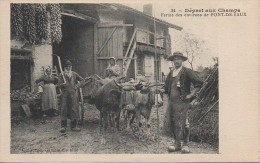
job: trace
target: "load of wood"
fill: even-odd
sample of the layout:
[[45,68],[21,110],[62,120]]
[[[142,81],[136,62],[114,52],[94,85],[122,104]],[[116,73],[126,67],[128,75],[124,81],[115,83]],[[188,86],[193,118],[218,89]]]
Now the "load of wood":
[[196,99],[199,104],[200,105],[207,106],[213,103],[218,100],[218,66],[215,66],[210,73],[204,82],[204,83],[202,87],[198,93]]
[[25,87],[19,90],[12,90],[11,93],[11,100],[14,101],[19,101],[25,103],[27,102],[25,101],[37,100],[41,98],[41,94],[39,93],[32,93],[30,90],[30,86],[25,86]]
[[24,113],[27,117],[31,117],[33,115],[39,114],[37,113],[40,112],[41,100],[41,93],[37,92],[38,93],[34,93],[30,91],[30,86],[26,86],[21,89],[17,90],[12,90],[10,95],[12,112],[12,119],[17,119],[17,112],[23,111],[20,113]]
[[218,128],[219,130],[219,108],[218,104],[219,100],[218,86],[218,67],[216,64],[214,67],[209,73],[207,77],[204,82],[202,87],[198,93],[194,103],[196,106],[191,110],[189,114],[191,127],[191,139],[194,141],[198,141],[205,142],[216,145],[218,144],[219,133]]

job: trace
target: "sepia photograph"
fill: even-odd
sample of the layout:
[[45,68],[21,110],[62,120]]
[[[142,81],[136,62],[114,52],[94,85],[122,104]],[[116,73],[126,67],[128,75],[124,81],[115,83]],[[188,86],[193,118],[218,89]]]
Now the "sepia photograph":
[[[195,153],[218,154],[219,142],[219,95],[218,72],[218,51],[212,46],[218,42],[212,33],[213,29],[207,31],[192,29],[186,24],[197,23],[189,20],[176,21],[170,17],[186,13],[187,17],[197,15],[196,10],[186,9],[179,11],[165,4],[157,5],[152,4],[86,3],[75,4],[71,3],[10,3],[10,23],[11,47],[10,64],[11,140],[10,154],[60,154],[65,153],[98,154],[181,154]],[[197,24],[198,29],[204,24]]]
[[260,161],[260,112],[259,108],[260,84],[260,13],[258,0],[180,0],[144,1],[132,0],[108,1],[78,0],[74,1],[60,0],[43,1],[39,0],[1,0],[0,5],[0,89],[0,162],[112,162],[256,162]]

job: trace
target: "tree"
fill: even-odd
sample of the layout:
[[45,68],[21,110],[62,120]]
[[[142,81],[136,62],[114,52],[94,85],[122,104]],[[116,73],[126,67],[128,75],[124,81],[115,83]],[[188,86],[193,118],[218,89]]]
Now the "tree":
[[218,58],[219,57],[214,57],[212,58],[215,64],[213,65],[218,65],[218,61],[219,63]]
[[204,69],[205,68],[201,65],[197,67],[197,71],[200,72],[202,72]]
[[189,33],[185,31],[184,31],[176,37],[175,40],[174,39],[176,49],[181,51],[182,53],[183,51],[184,56],[188,57],[188,59],[187,61],[190,65],[191,69],[194,69],[194,64],[193,64],[196,59],[201,55],[208,51],[205,41],[199,38],[193,34]]
[[200,38],[195,37],[195,35],[189,33],[185,33],[183,39],[184,43],[182,48],[184,53],[188,58],[188,60],[187,60],[190,65],[193,71],[194,68],[193,65],[194,60],[205,50],[205,43],[204,41],[199,39]]

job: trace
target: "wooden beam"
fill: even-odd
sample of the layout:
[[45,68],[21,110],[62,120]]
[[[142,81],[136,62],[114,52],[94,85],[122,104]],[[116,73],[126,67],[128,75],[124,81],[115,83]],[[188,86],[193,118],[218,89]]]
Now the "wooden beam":
[[137,73],[137,60],[135,58],[134,63],[134,79],[136,79]]
[[144,29],[138,28],[136,29],[139,31],[141,31],[151,34],[158,36],[161,36],[157,38],[156,36],[156,39],[162,39],[167,37],[162,35],[156,34],[155,33]]
[[118,27],[114,27],[113,31],[111,33],[105,42],[102,46],[98,51],[96,55],[98,56],[106,45],[107,45],[108,42],[112,37],[117,28]]
[[13,51],[25,52],[32,53],[32,50],[28,49],[23,49],[11,48],[12,52]]
[[99,24],[98,26],[99,28],[108,27],[131,27],[134,25],[132,24]]
[[124,57],[127,57],[127,53],[128,54],[132,43],[135,37],[137,30],[135,29],[132,36],[127,49],[126,54],[125,52]]
[[61,13],[61,15],[69,16],[72,17],[84,20],[87,20],[81,16],[77,16],[73,14],[67,13]]
[[97,31],[98,33],[97,28],[97,24],[94,24],[94,41],[93,39],[94,43],[94,55],[93,53],[94,57],[94,74],[95,74],[98,72],[97,67],[98,69],[97,57],[96,53],[97,55],[98,42]]
[[90,22],[95,23],[97,22],[97,20],[93,18],[80,13],[76,12],[72,14],[73,13],[70,13],[62,12],[61,15],[73,17],[79,19]]
[[[131,57],[116,57],[116,59],[129,59],[136,60],[136,58],[135,57],[129,58]],[[97,57],[97,60],[108,60],[112,57]]]
[[30,60],[31,57],[29,56],[19,56],[11,55],[11,59],[24,60]]
[[[136,47],[137,44],[136,41],[134,41],[132,49],[131,49],[129,58],[132,58],[134,54]],[[124,68],[124,74],[126,77],[128,69],[131,62],[131,60],[127,60],[126,66]]]

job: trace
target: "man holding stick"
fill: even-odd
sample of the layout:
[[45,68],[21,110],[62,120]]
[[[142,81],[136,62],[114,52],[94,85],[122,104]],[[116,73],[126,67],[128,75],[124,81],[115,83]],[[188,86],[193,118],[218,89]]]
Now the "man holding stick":
[[[200,89],[203,83],[203,82],[195,72],[190,69],[183,66],[183,62],[187,60],[187,57],[183,56],[182,52],[174,52],[173,55],[168,58],[174,65],[174,69],[170,71],[166,79],[165,84],[165,92],[168,96],[168,107],[166,113],[164,125],[164,130],[169,133],[173,133],[175,140],[174,145],[168,147],[169,152],[181,151],[183,153],[190,153],[189,146],[189,142],[190,130],[188,118],[188,110],[191,106],[190,102],[194,99],[196,94]],[[191,92],[191,82],[195,88]],[[183,145],[181,145],[181,140],[183,137]]]
[[74,131],[80,131],[81,129],[79,125],[79,102],[78,93],[77,89],[80,87],[80,83],[77,82],[85,80],[79,75],[76,72],[72,71],[72,63],[68,60],[67,60],[64,65],[65,71],[64,69],[63,74],[61,73],[59,77],[61,82],[60,86],[62,90],[61,101],[61,128],[60,132],[63,133],[67,132],[66,131],[67,123],[67,118],[71,119],[71,130]]

